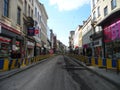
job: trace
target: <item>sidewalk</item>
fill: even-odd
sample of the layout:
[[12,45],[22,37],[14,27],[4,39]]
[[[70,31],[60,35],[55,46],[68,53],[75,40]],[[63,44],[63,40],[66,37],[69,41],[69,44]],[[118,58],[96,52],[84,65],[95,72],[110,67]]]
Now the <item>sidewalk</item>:
[[4,80],[3,79],[11,77],[11,76],[23,71],[25,71],[25,70],[30,68],[38,64],[47,60],[48,59],[44,59],[40,61],[29,65],[27,66],[22,67],[10,70],[11,71],[1,71],[0,74],[0,80]]
[[[106,71],[106,69],[105,68],[100,68],[96,66],[87,66],[86,64],[76,59],[74,59],[77,62],[81,65],[87,68],[90,71],[105,79],[105,80],[109,81],[111,83],[120,88],[120,71],[119,74],[116,73],[116,71],[113,71],[113,70],[108,70]],[[73,59],[73,58],[72,58]]]

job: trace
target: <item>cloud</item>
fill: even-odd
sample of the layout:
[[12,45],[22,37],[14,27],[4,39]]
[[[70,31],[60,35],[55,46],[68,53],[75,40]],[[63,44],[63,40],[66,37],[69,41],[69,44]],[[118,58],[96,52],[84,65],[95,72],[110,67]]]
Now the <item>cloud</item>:
[[90,0],[49,0],[51,6],[52,5],[57,5],[60,11],[67,11],[76,9],[86,4],[89,4],[90,2]]

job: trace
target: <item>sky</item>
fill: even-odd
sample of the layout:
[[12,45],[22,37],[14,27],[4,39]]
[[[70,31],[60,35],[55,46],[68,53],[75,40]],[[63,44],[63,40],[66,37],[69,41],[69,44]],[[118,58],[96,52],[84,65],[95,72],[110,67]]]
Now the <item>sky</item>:
[[44,4],[46,11],[48,15],[48,27],[53,30],[53,31],[57,36],[57,40],[59,40],[64,44],[67,46],[69,46],[69,41],[70,31],[75,31],[75,29],[79,26],[77,25],[82,25],[84,20],[87,20],[90,15],[91,11],[90,6],[90,0],[38,0],[43,4]]

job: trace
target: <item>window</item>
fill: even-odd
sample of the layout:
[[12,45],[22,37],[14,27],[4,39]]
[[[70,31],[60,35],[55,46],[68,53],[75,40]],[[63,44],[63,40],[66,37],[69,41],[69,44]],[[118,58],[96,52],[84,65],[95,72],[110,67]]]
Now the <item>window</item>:
[[21,10],[18,6],[17,18],[17,24],[19,24],[20,26],[21,22]]
[[33,17],[33,10],[31,8],[31,17]]
[[33,4],[33,0],[32,1],[32,6]]
[[38,13],[38,22],[39,20],[39,11]]
[[9,5],[9,0],[4,0],[4,16],[8,17]]
[[114,9],[116,6],[116,0],[112,0],[111,3],[111,9]]
[[93,15],[93,22],[96,18],[96,12],[94,10]]
[[39,24],[41,21],[41,16],[39,14]]
[[26,14],[27,10],[27,4],[26,0],[25,0],[24,11],[25,9],[24,13]]
[[95,5],[95,0],[92,0],[93,4],[93,8]]
[[108,9],[107,5],[104,9],[104,15],[105,17],[108,13]]
[[98,14],[98,18],[100,15],[100,7],[97,8]]
[[30,6],[28,4],[28,16],[30,16]]
[[35,15],[37,18],[37,8],[35,6]]

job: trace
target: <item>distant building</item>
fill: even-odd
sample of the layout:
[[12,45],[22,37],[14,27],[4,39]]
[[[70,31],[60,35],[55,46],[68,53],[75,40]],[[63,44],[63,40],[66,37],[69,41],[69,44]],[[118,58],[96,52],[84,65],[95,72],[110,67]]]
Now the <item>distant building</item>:
[[[83,25],[78,25],[78,26],[75,31],[74,38],[74,49],[77,54],[83,53],[82,52],[82,37],[81,39],[82,35],[82,28],[81,30],[82,26]],[[80,35],[81,35],[81,36],[80,37]]]
[[93,46],[92,45],[92,41],[91,43],[90,37],[92,34],[91,20],[91,16],[90,15],[86,21],[83,21],[82,32],[82,38],[83,50],[83,54],[88,56],[92,56],[93,52],[92,48]]
[[41,39],[42,45],[42,49],[47,49],[47,32],[48,28],[47,23],[48,17],[47,13],[43,4],[40,4],[41,16]]
[[72,54],[73,53],[74,47],[74,37],[75,31],[70,31],[69,42],[69,50]]

